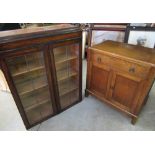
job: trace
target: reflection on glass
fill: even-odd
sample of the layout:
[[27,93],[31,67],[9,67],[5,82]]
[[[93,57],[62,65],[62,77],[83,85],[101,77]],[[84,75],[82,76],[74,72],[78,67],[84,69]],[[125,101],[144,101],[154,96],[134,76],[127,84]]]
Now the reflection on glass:
[[43,52],[36,52],[36,53],[24,55],[25,56],[20,56],[12,58],[9,58],[7,61],[8,66],[10,71],[15,85],[23,106],[29,122],[31,124],[33,124],[48,116],[52,114],[53,112],[50,96],[48,85],[45,68],[43,54]]
[[77,44],[70,44],[72,45],[68,45],[59,47],[53,49],[55,62],[57,76],[59,92],[59,95],[61,107],[63,109],[78,101],[79,95],[79,60],[78,56],[79,50],[79,45]]

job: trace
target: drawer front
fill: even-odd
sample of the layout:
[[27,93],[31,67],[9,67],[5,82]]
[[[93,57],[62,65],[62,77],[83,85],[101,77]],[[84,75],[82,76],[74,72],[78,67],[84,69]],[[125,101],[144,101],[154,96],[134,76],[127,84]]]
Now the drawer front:
[[146,78],[150,69],[150,67],[149,66],[141,65],[131,62],[127,61],[128,60],[123,60],[119,58],[116,58],[112,56],[109,56],[95,52],[96,53],[92,52],[92,57],[91,55],[92,62],[101,66],[103,64],[105,64],[111,67],[112,69],[125,72],[131,75],[139,77],[144,79],[145,78]]

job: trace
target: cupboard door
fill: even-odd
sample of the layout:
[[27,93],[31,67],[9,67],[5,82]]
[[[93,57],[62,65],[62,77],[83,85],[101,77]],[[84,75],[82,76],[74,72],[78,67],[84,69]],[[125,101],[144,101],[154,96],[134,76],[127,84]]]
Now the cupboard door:
[[60,108],[63,109],[64,109],[78,101],[79,101],[80,96],[79,89],[80,72],[79,67],[79,60],[81,59],[79,54],[80,48],[80,44],[78,43],[68,43],[70,44],[65,43],[63,44],[59,44],[55,46],[51,52],[51,57],[54,57],[55,66],[57,81],[59,96]]
[[112,83],[111,84],[109,94],[109,100],[120,107],[121,108],[130,112],[132,113],[135,111],[133,111],[136,106],[140,93],[144,83],[140,78],[128,75],[129,74],[118,72],[114,72],[113,75]]
[[109,67],[105,65],[105,66],[103,65],[101,66],[93,64],[91,66],[90,84],[89,89],[94,92],[99,94],[101,96],[105,98],[107,97],[107,94],[110,82],[111,76],[110,68]]
[[44,51],[39,51],[28,54],[12,57],[8,57],[6,60],[7,65],[17,91],[26,115],[30,126],[53,114],[52,97],[51,99],[47,78],[45,65],[44,58]]

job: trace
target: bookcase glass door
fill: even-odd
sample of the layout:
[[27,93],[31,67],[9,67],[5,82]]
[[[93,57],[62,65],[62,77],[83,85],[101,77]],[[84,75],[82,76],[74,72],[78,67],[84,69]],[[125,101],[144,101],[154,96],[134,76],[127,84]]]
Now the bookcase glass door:
[[53,48],[54,57],[55,63],[57,80],[58,84],[59,96],[60,101],[61,109],[64,109],[76,102],[79,98],[79,45],[77,42],[76,44],[72,44]]
[[42,120],[42,119],[47,117],[53,114],[52,102],[51,100],[48,83],[46,73],[43,52],[36,52],[31,54],[27,54],[20,56],[9,58],[7,60],[7,64],[9,68],[13,81],[21,101],[23,107],[27,117],[30,124],[31,125]]

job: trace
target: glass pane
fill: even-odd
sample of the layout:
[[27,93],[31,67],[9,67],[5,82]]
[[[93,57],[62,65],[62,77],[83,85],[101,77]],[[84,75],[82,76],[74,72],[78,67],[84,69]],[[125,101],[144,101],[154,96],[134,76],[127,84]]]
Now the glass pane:
[[53,112],[50,95],[48,85],[43,55],[43,52],[39,52],[31,54],[27,54],[23,56],[19,56],[14,58],[9,58],[7,62],[10,71],[15,85],[17,90],[23,106],[28,119],[30,124],[33,124],[52,114]]
[[70,44],[72,45],[61,46],[63,47],[58,47],[53,49],[55,62],[57,76],[59,92],[59,95],[61,107],[63,109],[78,101],[79,97],[79,57],[79,44]]

